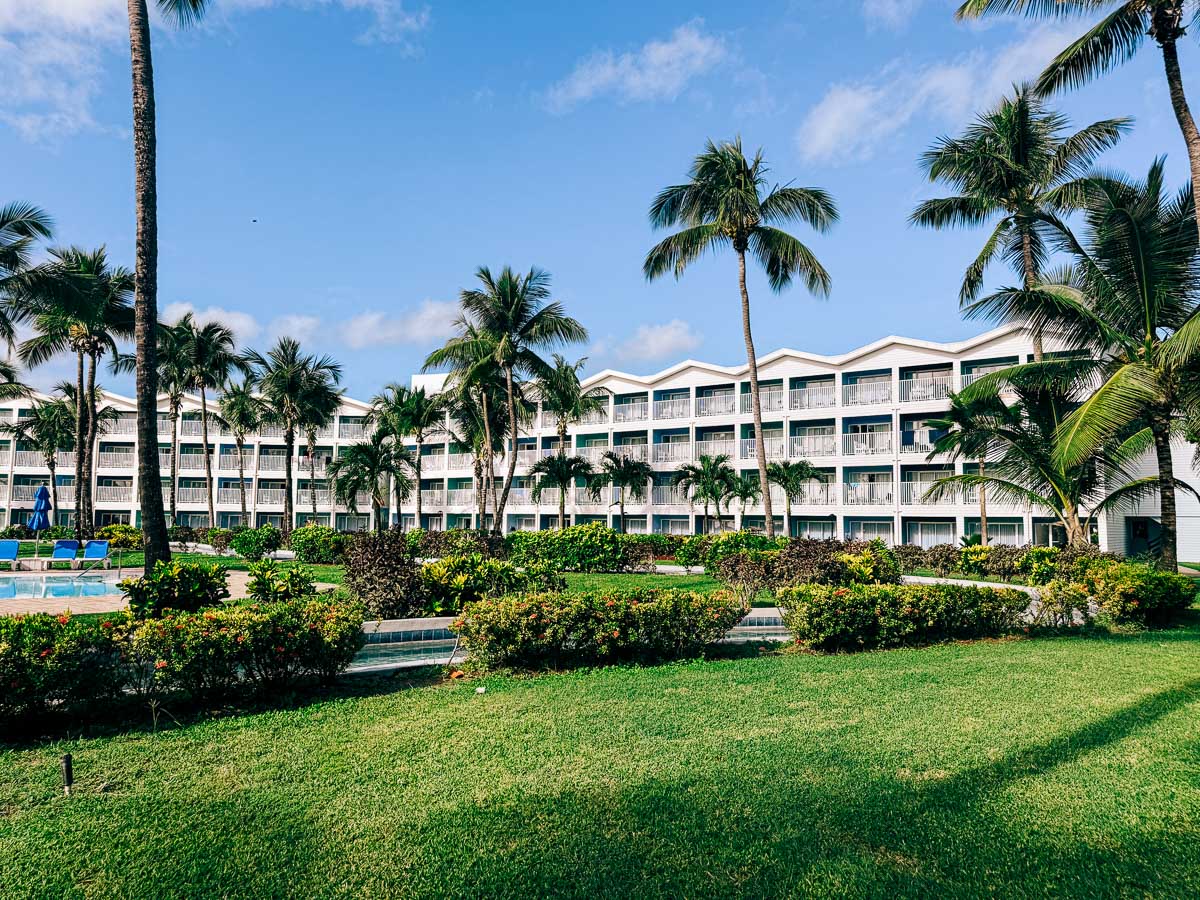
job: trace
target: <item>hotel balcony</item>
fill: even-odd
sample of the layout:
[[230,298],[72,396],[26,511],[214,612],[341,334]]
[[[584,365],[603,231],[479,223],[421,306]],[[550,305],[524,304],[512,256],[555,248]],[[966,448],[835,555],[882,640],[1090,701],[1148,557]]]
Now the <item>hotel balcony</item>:
[[123,485],[96,485],[94,496],[97,502],[128,503],[132,502],[132,484],[127,484]]
[[[14,484],[12,487],[11,497],[14,502],[31,501],[35,498],[35,494],[40,486],[39,484]],[[59,486],[59,501],[62,502],[62,491],[67,486]]]
[[[206,504],[208,501],[208,489],[205,487],[178,487],[176,494],[176,499],[178,503],[191,504]],[[169,493],[166,493],[164,498],[169,501]]]
[[[241,491],[236,487],[219,487],[217,493],[217,503],[223,505],[233,505],[240,506],[241,500]],[[247,486],[246,496],[247,506],[253,501],[253,490]]]
[[[311,508],[314,501],[314,491],[307,488],[300,488],[297,493],[296,505],[298,509]],[[318,506],[327,506],[332,500],[332,493],[327,489],[317,489],[315,492],[315,501]]]
[[646,462],[650,462],[650,452],[649,445],[645,443],[638,443],[636,444],[618,444],[613,446],[613,451],[619,455],[634,461]]
[[695,416],[700,417],[706,417],[720,415],[726,415],[734,413],[736,406],[735,395],[733,391],[727,391],[703,396],[698,396],[695,401]]
[[659,443],[653,445],[653,459],[655,463],[680,463],[690,461],[692,457],[692,443],[688,441],[681,442]]
[[422,489],[421,494],[422,506],[426,508],[444,507],[446,500],[446,495],[444,490],[440,489]]
[[735,457],[737,449],[737,442],[734,437],[718,439],[699,440],[694,443],[695,451],[694,455],[697,460],[702,456],[715,457],[721,455],[727,456],[731,459]]
[[[353,498],[356,510],[360,513],[370,512],[372,505],[372,498],[369,492],[356,492]],[[340,502],[337,505],[338,509],[348,509],[348,505]],[[424,504],[424,491],[423,494],[423,506]]]
[[200,419],[182,419],[179,424],[179,433],[184,436],[200,436],[202,433],[202,423]]
[[934,450],[934,439],[931,429],[913,429],[901,431],[900,453],[913,453],[927,455]]
[[685,489],[681,486],[663,485],[654,485],[651,490],[651,499],[654,506],[688,506],[690,502]]
[[886,381],[852,383],[843,385],[843,405],[849,406],[885,404],[891,402],[892,394],[892,385],[890,379]]
[[802,388],[792,389],[789,393],[789,402],[792,410],[831,408],[836,406],[836,392],[834,382]]
[[469,453],[451,453],[446,456],[447,466],[448,470],[469,470],[473,468],[474,462],[473,454]]
[[606,445],[594,445],[575,448],[575,454],[587,460],[595,466],[599,464],[603,456],[610,448]]
[[135,434],[137,421],[135,416],[122,416],[104,425],[107,434]]
[[[236,472],[239,468],[238,463],[239,456],[235,453],[221,453],[218,457],[218,469],[221,471],[232,471]],[[244,453],[241,456],[243,470],[252,472],[254,469],[254,453]]]
[[429,472],[444,471],[446,468],[446,455],[442,453],[433,453],[421,455],[421,466],[423,472]]
[[159,451],[159,466],[161,471],[169,472],[171,467],[173,454],[169,451]]
[[954,379],[951,373],[928,376],[902,378],[899,383],[899,398],[902,403],[945,400],[954,389]]
[[9,490],[9,486],[7,482],[0,482],[0,500],[4,500],[8,499]]
[[685,419],[690,415],[691,401],[686,397],[680,397],[671,399],[658,400],[654,401],[654,419]]
[[476,492],[474,488],[456,488],[447,490],[446,495],[446,501],[449,506],[456,506],[468,507],[476,505]]
[[636,402],[615,404],[613,408],[613,419],[614,423],[638,422],[647,420],[649,411],[648,402],[643,400]]
[[960,501],[962,493],[957,486],[952,486],[944,490],[937,500],[925,499],[925,495],[933,486],[934,481],[923,481],[901,480],[901,504],[906,505],[957,505]]
[[[762,412],[780,412],[786,409],[786,393],[782,387],[760,388],[760,403]],[[748,392],[740,395],[740,412],[749,415],[752,411],[752,394]]]
[[97,468],[119,468],[123,469],[134,468],[136,464],[135,452],[131,448],[122,450],[102,450],[97,455]]
[[75,485],[60,485],[57,490],[59,504],[61,508],[67,504],[73,504],[75,501]]
[[843,497],[845,505],[889,505],[893,503],[893,484],[889,481],[873,482],[843,483]]
[[360,440],[366,437],[368,432],[367,426],[363,423],[349,422],[340,422],[338,428],[338,435],[340,439],[347,440]]
[[585,487],[576,486],[574,489],[574,504],[578,506],[599,507],[608,505],[609,492],[607,488],[601,487],[594,491],[593,489]]
[[836,486],[830,482],[818,481],[810,481],[805,487],[801,496],[793,504],[799,506],[812,505],[823,506],[836,504],[838,500]]
[[182,471],[203,471],[205,468],[205,455],[200,453],[181,453],[179,457],[179,469]]
[[508,501],[510,505],[527,506],[532,505],[532,500],[531,496],[532,488],[526,487],[513,487],[510,492]]
[[282,488],[259,488],[256,493],[256,499],[257,505],[261,505],[280,506],[284,505],[286,496],[286,489]]
[[605,408],[587,413],[583,418],[580,424],[587,426],[607,424],[609,415],[607,405]]
[[893,433],[889,430],[883,431],[843,434],[843,454],[849,456],[876,455],[892,454],[893,450]]
[[173,432],[173,422],[167,417],[159,416],[157,423],[157,433],[160,435],[171,435]]
[[8,467],[11,458],[9,450],[4,450],[0,452],[0,467]]
[[282,438],[284,435],[284,430],[282,426],[271,424],[260,427],[258,434],[260,438]]
[[287,457],[281,454],[274,455],[260,454],[258,458],[258,472],[285,472]]
[[303,475],[309,475],[315,473],[316,476],[324,476],[326,469],[326,461],[324,457],[314,459],[314,468],[310,468],[308,456],[297,456],[294,461],[293,471]]
[[45,468],[43,456],[39,451],[25,450],[17,450],[14,454],[14,463],[16,467],[27,468]]
[[790,456],[794,458],[803,458],[833,456],[837,454],[837,445],[836,434],[802,434],[789,437]]
[[[782,460],[787,458],[787,440],[782,435],[774,436],[766,435],[764,439],[764,449],[768,460]],[[754,438],[741,439],[740,445],[741,451],[741,460],[752,460],[757,458],[756,442]]]
[[540,494],[537,503],[541,506],[557,507],[560,499],[560,488],[544,488]]

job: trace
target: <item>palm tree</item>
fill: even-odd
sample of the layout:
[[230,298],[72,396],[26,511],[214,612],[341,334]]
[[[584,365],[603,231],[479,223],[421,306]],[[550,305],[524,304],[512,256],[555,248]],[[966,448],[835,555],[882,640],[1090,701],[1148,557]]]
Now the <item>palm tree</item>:
[[572,363],[560,354],[555,353],[550,370],[537,380],[536,388],[543,410],[555,416],[559,445],[567,451],[568,427],[582,422],[587,416],[607,409],[608,391],[599,388],[583,389],[580,374],[588,359],[582,358]]
[[[179,453],[180,423],[183,403],[190,377],[190,361],[188,349],[189,332],[177,325],[159,324],[156,351],[156,382],[167,398],[168,418],[171,425],[170,462],[170,482],[168,490],[168,507],[170,520],[173,525],[177,520],[177,493]],[[129,369],[129,359],[124,359],[124,367]],[[156,448],[158,441],[156,424]]]
[[[1200,13],[1200,3],[1195,0],[966,0],[955,14],[961,19],[979,18],[993,14],[1007,15],[1018,12],[1041,18],[1079,16],[1110,8],[1103,18],[1057,56],[1038,79],[1036,88],[1043,96],[1068,87],[1078,87],[1130,60],[1149,36],[1159,45],[1173,109],[1188,150],[1194,204],[1200,203],[1200,135],[1186,99],[1176,44]],[[1200,207],[1196,207],[1196,218],[1200,220]]]
[[7,305],[16,287],[14,283],[15,278],[29,267],[34,244],[40,239],[49,239],[52,235],[52,223],[48,215],[35,206],[21,203],[11,203],[0,208],[0,301],[5,301],[5,305],[0,306],[0,339],[11,347],[15,338],[15,331]]
[[30,414],[13,422],[0,423],[0,431],[12,436],[15,441],[24,443],[42,456],[44,464],[50,473],[51,506],[57,516],[58,508],[58,491],[56,478],[57,454],[60,450],[71,451],[75,446],[75,426],[72,406],[62,398],[45,401],[36,401],[30,409]]
[[466,384],[453,380],[447,383],[446,405],[451,423],[451,436],[454,441],[472,449],[476,495],[478,528],[485,529],[487,518],[486,506],[489,494],[495,504],[494,461],[496,454],[503,452],[504,435],[507,427],[504,415],[503,391],[500,382]]
[[566,528],[565,510],[568,491],[575,485],[577,479],[585,479],[594,498],[599,497],[599,487],[591,481],[595,471],[589,460],[579,456],[568,456],[564,453],[560,452],[540,459],[529,469],[529,475],[538,478],[531,493],[534,503],[539,503],[546,489],[558,489],[559,521],[559,530]]
[[747,505],[759,501],[765,495],[762,487],[756,479],[749,478],[744,475],[738,475],[731,486],[728,497],[729,502],[736,500],[740,502],[742,518],[745,518]]
[[[158,243],[157,238],[156,123],[150,28],[147,0],[127,0],[131,49],[133,132],[135,171],[136,240],[135,259],[136,288],[135,309],[136,326],[135,345],[138,434],[138,489],[144,539],[145,561],[148,568],[160,560],[170,560],[170,550],[163,508],[158,458],[157,411],[157,331],[158,327],[157,288]],[[202,18],[208,4],[207,0],[155,0],[158,9],[182,28]]]
[[17,367],[5,360],[0,360],[0,400],[8,400],[29,395],[30,389],[18,380],[19,376]]
[[374,431],[369,440],[351,445],[329,464],[327,471],[336,500],[357,514],[357,494],[368,493],[371,499],[372,517],[375,529],[382,532],[385,526],[382,517],[382,509],[387,504],[391,485],[399,496],[404,497],[413,489],[413,483],[407,473],[415,468],[412,454],[390,435],[381,429]]
[[202,441],[206,476],[208,487],[207,496],[210,527],[216,527],[212,466],[209,436],[209,416],[207,400],[208,390],[221,390],[235,370],[245,371],[246,367],[241,357],[237,354],[232,330],[214,321],[199,325],[190,312],[184,315],[175,327],[183,336],[183,352],[186,359],[185,384],[188,389],[198,392],[200,397]]
[[267,411],[261,398],[252,392],[245,384],[226,383],[222,392],[219,408],[221,418],[226,424],[234,438],[238,461],[239,492],[242,524],[249,523],[245,485],[244,459],[243,454],[247,436],[258,432],[267,416]]
[[14,296],[13,313],[16,318],[31,325],[35,333],[19,346],[19,355],[25,366],[39,366],[60,353],[74,351],[76,358],[76,396],[85,399],[76,409],[76,534],[83,538],[91,537],[94,528],[90,486],[97,433],[96,422],[97,403],[96,372],[100,359],[109,354],[115,362],[119,356],[118,339],[134,335],[133,275],[122,267],[109,267],[104,247],[91,251],[72,247],[51,249],[49,261],[22,274],[10,288]]
[[[1100,153],[1116,144],[1131,124],[1129,118],[1098,121],[1074,134],[1067,134],[1069,123],[1065,116],[1048,110],[1029,85],[1022,85],[993,109],[981,115],[959,138],[940,137],[921,159],[921,166],[933,182],[944,182],[957,191],[956,195],[922,202],[911,216],[912,223],[938,229],[995,224],[982,250],[966,271],[960,291],[960,303],[965,305],[977,299],[986,268],[999,256],[1012,263],[1026,290],[1032,290],[1042,275],[1058,215],[1076,208],[1083,195],[1081,178]],[[1034,359],[1043,358],[1042,335],[1034,333]]]
[[269,411],[268,421],[279,425],[284,430],[286,483],[284,533],[290,536],[293,514],[293,470],[292,465],[297,431],[306,428],[314,409],[322,408],[331,394],[337,394],[336,385],[340,380],[342,370],[340,365],[327,356],[317,357],[302,352],[299,343],[291,337],[281,337],[266,356],[254,350],[246,353],[245,360],[252,370],[246,385],[261,395]]
[[343,391],[336,387],[336,381],[326,376],[317,376],[302,399],[303,410],[302,415],[308,461],[311,509],[313,520],[317,518],[316,465],[316,444],[319,431],[333,424],[341,405]]
[[411,389],[402,385],[393,383],[387,385],[372,400],[368,419],[379,424],[380,428],[399,442],[410,435],[414,438],[416,446],[414,476],[417,483],[415,524],[420,529],[422,520],[422,504],[420,486],[422,475],[422,448],[429,433],[443,425],[445,420],[446,400],[443,395],[429,395],[423,388]]
[[722,502],[726,501],[733,490],[739,477],[729,464],[729,456],[725,454],[711,456],[702,454],[695,463],[686,463],[680,466],[672,476],[672,484],[690,491],[692,502],[702,502],[706,530],[712,531],[712,523],[709,516],[710,504],[715,504],[717,515],[719,519]]
[[806,460],[780,461],[770,463],[767,468],[767,484],[779,486],[783,493],[785,504],[785,532],[789,538],[792,532],[791,525],[792,505],[793,501],[803,498],[809,482],[820,477],[819,471]]
[[[1015,413],[1008,409],[997,393],[992,392],[972,398],[953,393],[949,394],[950,410],[942,416],[930,420],[927,424],[931,430],[944,432],[934,443],[934,448],[928,457],[929,462],[945,457],[951,460],[968,459],[975,461],[980,479],[986,478],[986,460],[994,442],[994,431],[1001,426],[1013,427]],[[980,523],[980,544],[988,546],[987,481],[981,480],[978,484]]]
[[551,368],[537,353],[563,343],[575,343],[587,340],[587,330],[576,320],[566,315],[562,303],[550,299],[550,274],[536,268],[521,276],[506,265],[495,278],[487,267],[480,267],[475,274],[483,288],[462,290],[460,298],[463,323],[473,328],[463,329],[442,348],[433,352],[426,361],[426,368],[450,365],[464,372],[486,365],[496,365],[503,374],[509,431],[510,453],[504,487],[495,510],[494,529],[500,530],[508,497],[514,481],[520,422],[518,409],[519,379],[547,377]]
[[621,534],[626,532],[626,520],[625,509],[627,496],[638,502],[643,502],[647,494],[647,486],[653,476],[653,468],[646,462],[609,450],[602,455],[601,470],[609,484],[616,489]]
[[[684,227],[649,250],[642,269],[650,281],[672,271],[678,279],[688,266],[707,252],[730,245],[737,256],[743,332],[750,376],[757,460],[760,483],[766,484],[766,460],[757,365],[750,319],[750,301],[746,283],[746,257],[749,252],[765,269],[772,291],[781,292],[799,275],[811,293],[827,297],[831,286],[830,276],[807,246],[775,225],[799,220],[824,233],[839,217],[833,198],[820,189],[778,185],[767,190],[767,167],[759,150],[752,161],[745,158],[740,138],[717,145],[709,141],[704,152],[694,160],[687,183],[664,188],[650,208],[650,220],[655,228]],[[769,493],[764,499],[767,534],[773,536],[773,518]]]

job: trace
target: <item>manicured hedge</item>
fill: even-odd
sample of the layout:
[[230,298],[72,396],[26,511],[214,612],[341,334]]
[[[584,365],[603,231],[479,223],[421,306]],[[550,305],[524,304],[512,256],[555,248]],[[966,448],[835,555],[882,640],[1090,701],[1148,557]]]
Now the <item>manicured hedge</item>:
[[639,536],[623,535],[599,522],[554,530],[509,533],[507,540],[509,558],[515,565],[523,567],[533,564],[542,564],[564,572],[610,572],[643,571],[652,568],[655,554],[654,545],[641,540]]
[[707,570],[713,568],[721,559],[746,551],[762,551],[779,550],[787,544],[787,538],[769,538],[763,534],[745,531],[737,531],[708,535],[701,535],[684,538],[677,550],[675,559],[678,564],[687,568],[703,565]]
[[1095,619],[1102,624],[1122,625],[1126,624],[1159,625],[1168,623],[1195,601],[1197,584],[1192,578],[1176,573],[1159,570],[1151,565],[1138,563],[1121,563],[1105,560],[1089,564],[1079,577],[1077,582],[1095,606]]
[[463,556],[449,556],[424,565],[420,573],[426,613],[435,617],[457,614],[469,603],[513,593],[565,590],[567,581],[554,569],[536,562],[521,570],[508,561],[493,559],[479,554],[471,554]]
[[419,558],[428,559],[438,559],[449,556],[458,556],[478,554],[488,557],[502,558],[508,554],[505,537],[486,530],[470,529],[451,529],[443,531],[426,531],[422,529],[410,529],[406,534],[413,554]]
[[506,668],[536,669],[624,662],[647,662],[698,656],[706,646],[720,639],[747,612],[747,607],[727,591],[709,594],[680,590],[634,590],[626,591],[539,593],[514,595],[468,604],[453,626],[469,653],[472,664],[485,669]]
[[777,596],[784,611],[784,621],[798,641],[812,649],[827,652],[843,652],[905,646],[919,646],[943,641],[998,636],[1018,629],[1031,598],[1018,590],[975,586],[943,585],[854,585],[838,587],[820,584],[809,584],[781,590]]
[[882,540],[856,541],[793,539],[780,551],[775,578],[776,584],[783,587],[809,583],[840,585],[855,583],[879,583],[898,584],[901,579],[900,566],[892,552]]
[[294,553],[297,561],[308,564],[335,564],[342,561],[348,536],[328,526],[312,523],[294,529],[289,538],[289,547]]

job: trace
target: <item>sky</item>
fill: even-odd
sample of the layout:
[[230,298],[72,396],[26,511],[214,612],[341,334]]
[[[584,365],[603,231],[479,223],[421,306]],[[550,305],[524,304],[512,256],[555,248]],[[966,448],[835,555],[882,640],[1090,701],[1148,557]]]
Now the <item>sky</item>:
[[[546,269],[556,298],[590,330],[587,343],[565,349],[570,358],[587,357],[589,373],[608,367],[645,375],[688,357],[726,365],[744,362],[735,259],[729,252],[706,258],[681,277],[646,283],[640,265],[657,239],[646,214],[657,191],[681,181],[705,142],[741,136],[748,148],[762,147],[775,182],[824,187],[837,201],[842,219],[827,235],[793,227],[832,274],[832,296],[815,300],[800,285],[774,295],[758,270],[748,279],[759,355],[781,347],[835,355],[891,334],[957,341],[989,327],[960,318],[956,298],[963,271],[983,243],[981,231],[934,232],[911,227],[906,218],[921,200],[944,193],[919,172],[917,157],[938,135],[957,132],[1019,80],[1032,77],[1084,27],[1079,21],[956,23],[949,0],[764,0],[752,5],[702,2],[500,3],[400,0],[213,0],[204,24],[182,32],[160,21],[153,32],[158,117],[160,314],[170,320],[187,311],[231,325],[244,345],[263,349],[283,333],[343,363],[347,393],[367,400],[384,382],[404,382],[451,332],[457,297],[479,266]],[[132,267],[135,230],[126,0],[0,0],[0,202],[34,202],[54,216],[57,245],[107,246],[111,260]],[[1136,118],[1133,131],[1101,165],[1144,175],[1154,157],[1166,154],[1171,180],[1182,184],[1188,169],[1156,49],[1149,43],[1134,61],[1090,86],[1052,100],[1078,126],[1116,115]],[[70,375],[65,359],[28,374],[29,383],[43,387]],[[1200,55],[1189,41],[1181,50],[1185,79],[1200,88]],[[128,393],[129,379],[108,375],[105,386]],[[997,267],[988,284],[1011,284],[1011,274]]]

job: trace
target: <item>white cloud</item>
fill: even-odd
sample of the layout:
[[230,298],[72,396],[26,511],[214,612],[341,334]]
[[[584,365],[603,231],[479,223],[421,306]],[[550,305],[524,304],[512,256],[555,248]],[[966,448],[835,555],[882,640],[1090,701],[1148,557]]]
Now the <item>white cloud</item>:
[[907,24],[923,4],[924,0],[863,0],[862,5],[863,15],[871,26],[880,25],[894,29],[899,28]]
[[[105,66],[120,61],[123,77],[110,77],[111,82],[128,90],[128,29],[126,0],[0,0],[0,125],[8,125],[28,140],[43,141],[104,127],[93,119],[91,111],[105,79]],[[338,8],[368,19],[368,25],[358,38],[365,43],[392,43],[406,53],[416,53],[415,38],[431,24],[428,7],[411,8],[405,0],[225,0],[214,6],[209,19],[216,23],[218,15],[227,21],[229,15],[290,5],[301,9]],[[151,2],[152,18],[159,19]]]
[[216,322],[224,325],[232,330],[239,345],[252,341],[262,333],[262,327],[254,316],[245,312],[212,305],[200,309],[190,302],[172,302],[163,307],[160,313],[160,319],[167,323],[175,323],[187,313],[191,313],[197,322],[201,324]]
[[951,62],[914,68],[908,59],[894,60],[869,79],[853,83],[833,84],[802,121],[796,139],[801,156],[807,161],[834,164],[860,161],[870,158],[887,141],[903,132],[914,120],[940,127],[955,127],[1011,90],[1012,83],[1035,77],[1070,40],[1067,31],[1044,26],[1027,32],[1022,39],[991,53],[979,51],[961,56]]
[[693,329],[690,324],[680,319],[675,319],[663,324],[639,326],[633,335],[614,350],[614,357],[625,362],[647,361],[679,356],[695,350],[702,343],[702,336]]
[[617,54],[610,50],[595,53],[580,61],[570,75],[550,87],[545,96],[546,105],[553,112],[566,112],[579,104],[601,96],[614,96],[624,102],[674,100],[692,80],[726,60],[729,55],[723,38],[705,32],[703,19],[696,19],[675,29],[669,39],[650,41],[635,51]]
[[341,329],[341,338],[351,349],[404,344],[427,344],[445,339],[453,333],[453,323],[460,311],[457,302],[425,300],[416,309],[393,315],[378,311],[365,312],[348,320]]
[[272,340],[281,337],[290,337],[303,344],[311,342],[317,335],[322,323],[318,317],[300,314],[289,314],[276,317],[267,326],[266,333]]

